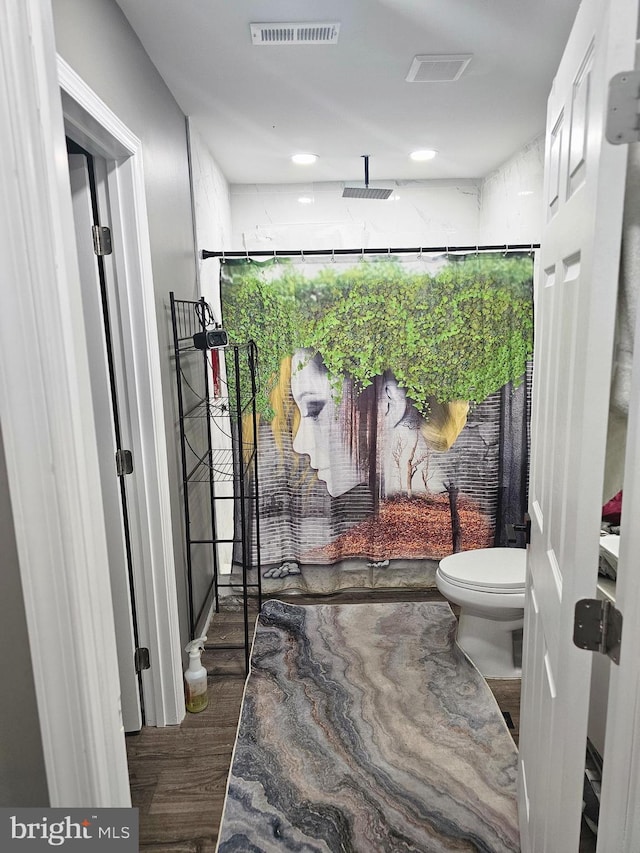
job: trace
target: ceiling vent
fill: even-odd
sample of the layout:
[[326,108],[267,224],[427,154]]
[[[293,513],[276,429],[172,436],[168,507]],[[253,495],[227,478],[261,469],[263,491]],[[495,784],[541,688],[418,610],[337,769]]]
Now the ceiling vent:
[[451,82],[459,79],[472,59],[473,54],[460,54],[456,55],[421,55],[415,56],[406,78],[406,82],[425,82],[429,83],[442,82]]
[[337,44],[340,28],[340,22],[306,22],[302,23],[250,23],[251,37],[253,45],[317,44]]

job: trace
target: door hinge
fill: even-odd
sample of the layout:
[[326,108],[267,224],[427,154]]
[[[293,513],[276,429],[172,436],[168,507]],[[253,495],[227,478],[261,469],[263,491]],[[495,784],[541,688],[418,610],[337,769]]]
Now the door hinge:
[[575,613],[573,637],[574,644],[580,648],[599,652],[606,655],[618,665],[620,661],[620,649],[623,618],[621,614],[609,600],[593,599],[582,599],[575,604]]
[[110,228],[101,226],[94,225],[92,228],[94,251],[97,256],[104,256],[112,253],[112,241]]
[[135,671],[137,673],[150,668],[150,660],[148,648],[140,647],[135,649],[134,657]]
[[130,450],[117,449],[115,456],[116,468],[117,476],[122,476],[130,474],[133,472],[133,465],[132,454]]
[[506,524],[506,537],[508,545],[517,545],[519,540],[518,533],[524,533],[524,540],[527,545],[531,543],[531,519],[528,513],[525,513],[524,518],[524,522],[520,524]]
[[640,140],[639,104],[640,98],[640,71],[635,71],[617,73],[610,79],[609,86],[605,135],[608,141],[613,144],[624,144]]

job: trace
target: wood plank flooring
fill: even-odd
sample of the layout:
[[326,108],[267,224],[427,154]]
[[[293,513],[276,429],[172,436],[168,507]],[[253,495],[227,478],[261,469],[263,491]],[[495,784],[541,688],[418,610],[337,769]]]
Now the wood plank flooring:
[[[209,673],[209,707],[199,714],[189,714],[179,726],[160,728],[145,727],[139,734],[127,736],[127,747],[132,804],[140,809],[140,850],[146,853],[214,853],[244,687],[244,655],[242,650],[217,650],[204,651],[203,662]],[[492,679],[488,682],[502,711],[509,715],[514,727],[510,730],[517,746],[518,741],[520,681],[511,679]],[[229,644],[242,641],[242,610],[231,610],[216,614],[208,631],[209,642]],[[291,596],[288,600],[298,605],[322,602],[349,603],[371,600],[371,593],[342,593],[331,597]],[[404,592],[375,592],[375,601],[443,600],[437,590],[417,594],[410,590]],[[256,610],[254,605],[251,618],[255,621]]]

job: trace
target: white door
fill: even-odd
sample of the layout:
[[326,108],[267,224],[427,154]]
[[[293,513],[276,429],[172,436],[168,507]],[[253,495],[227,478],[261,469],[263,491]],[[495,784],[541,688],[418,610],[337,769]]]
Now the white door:
[[[640,664],[638,653],[640,646],[640,586],[638,573],[640,548],[640,405],[640,313],[636,311],[634,360],[630,385],[628,431],[625,457],[623,510],[616,590],[616,606],[623,614],[622,640],[619,666],[611,666],[602,795],[597,850],[601,853],[612,851],[635,853],[640,849],[640,751],[637,734],[640,729]],[[638,240],[637,213],[633,211],[630,228],[625,222],[625,234],[630,238],[627,250]],[[636,171],[640,162],[640,143],[636,142],[631,153]],[[627,201],[627,210],[638,201],[637,183]]]
[[[605,142],[604,131],[608,82],[614,74],[634,67],[638,0],[583,0],[551,91],[548,106],[546,141],[543,238],[536,278],[536,336],[530,491],[531,541],[528,554],[528,580],[524,645],[519,781],[519,807],[523,853],[571,853],[578,851],[592,653],[580,650],[573,643],[574,606],[579,599],[595,597],[605,448],[627,150]],[[606,853],[622,850],[598,839]]]
[[[126,420],[123,416],[123,395],[118,393],[118,386],[123,380],[123,371],[119,368],[119,330],[117,312],[113,310],[113,277],[106,262],[100,270],[93,245],[92,228],[99,207],[106,207],[100,166],[106,165],[97,158],[92,158],[93,194],[87,156],[80,153],[70,153],[68,159],[80,277],[82,289],[82,305],[86,331],[92,396],[97,437],[101,481],[99,485],[104,509],[119,670],[123,727],[126,732],[138,731],[142,725],[140,680],[135,667],[136,631],[133,601],[133,580],[131,544],[127,505],[126,482],[116,474],[116,452],[123,444]],[[100,217],[103,225],[107,214],[104,210]]]

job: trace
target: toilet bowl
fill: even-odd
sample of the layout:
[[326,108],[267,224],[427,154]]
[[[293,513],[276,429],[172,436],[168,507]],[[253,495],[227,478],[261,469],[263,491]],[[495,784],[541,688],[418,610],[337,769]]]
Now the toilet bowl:
[[526,550],[517,548],[486,548],[455,553],[442,559],[436,572],[436,585],[447,600],[460,606],[457,636],[457,642],[485,677],[502,678],[516,678],[521,676],[521,667],[514,662],[513,645],[513,632],[523,628],[526,572]]

